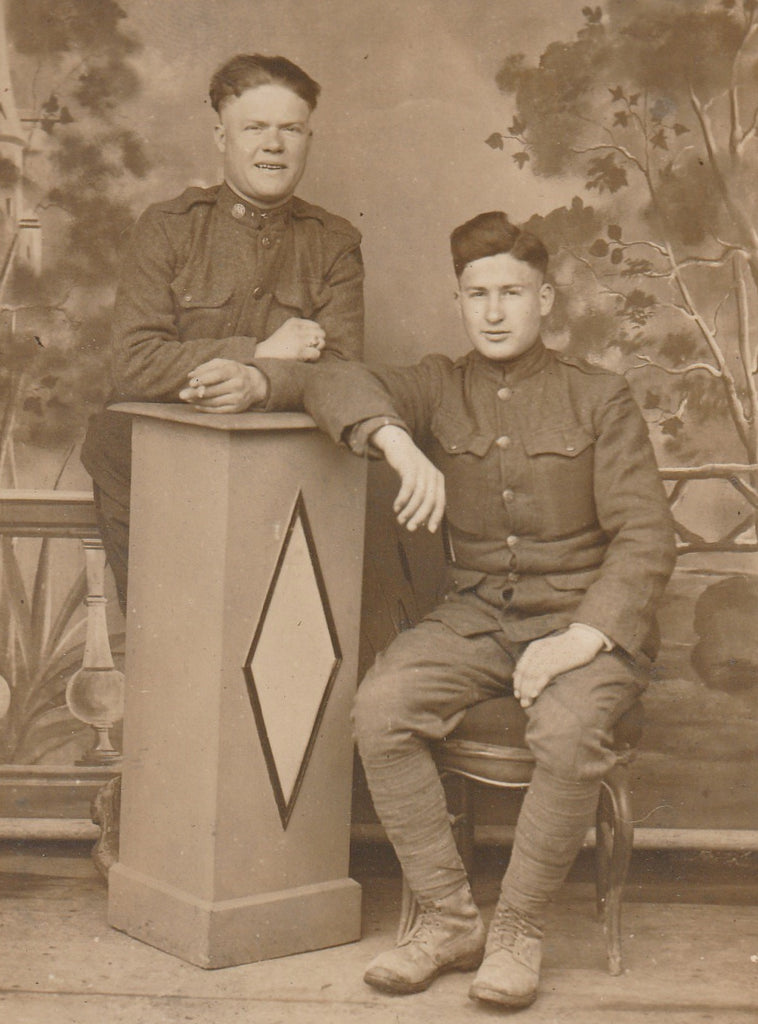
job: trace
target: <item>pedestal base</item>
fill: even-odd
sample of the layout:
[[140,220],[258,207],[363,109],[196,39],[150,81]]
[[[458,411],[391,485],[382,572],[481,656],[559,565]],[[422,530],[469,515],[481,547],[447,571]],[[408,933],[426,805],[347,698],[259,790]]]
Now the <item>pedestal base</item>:
[[366,464],[337,449],[307,417],[254,414],[210,418],[185,407],[124,407],[138,417],[134,425],[126,660],[127,681],[119,862],[109,871],[109,921],[115,928],[202,967],[230,966],[353,941],[360,936],[360,887],[348,877],[353,751],[349,720],[357,673]]
[[205,969],[229,967],[332,946],[359,940],[361,927],[361,890],[359,884],[348,878],[254,896],[211,903],[146,877],[117,863],[109,872],[108,922],[111,926],[160,949]]

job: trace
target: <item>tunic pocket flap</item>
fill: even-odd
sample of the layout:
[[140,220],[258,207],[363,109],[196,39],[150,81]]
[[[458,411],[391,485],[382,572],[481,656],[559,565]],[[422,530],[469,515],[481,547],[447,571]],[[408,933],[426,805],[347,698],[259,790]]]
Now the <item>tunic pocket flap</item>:
[[448,580],[451,588],[457,592],[473,589],[481,583],[486,577],[486,573],[479,571],[459,567],[454,565],[448,567]]
[[596,569],[584,570],[564,573],[546,574],[545,578],[550,585],[555,589],[565,591],[585,591],[597,580],[600,574],[600,570]]
[[572,458],[580,454],[594,443],[594,437],[584,428],[576,426],[565,428],[554,428],[549,431],[542,431],[525,437],[523,444],[529,456],[536,456],[545,454],[559,455]]
[[487,454],[493,442],[493,437],[480,433],[472,432],[470,425],[458,419],[437,413],[432,423],[432,432],[447,453],[454,455],[469,453],[481,457]]
[[232,287],[228,284],[211,286],[205,281],[200,286],[184,280],[180,277],[171,283],[171,289],[179,306],[184,309],[205,308],[217,308],[223,306],[232,298]]

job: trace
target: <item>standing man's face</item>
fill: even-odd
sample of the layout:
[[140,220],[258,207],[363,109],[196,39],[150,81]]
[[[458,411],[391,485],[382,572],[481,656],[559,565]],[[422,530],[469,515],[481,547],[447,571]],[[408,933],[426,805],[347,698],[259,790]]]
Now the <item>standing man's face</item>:
[[216,143],[222,155],[225,182],[236,192],[261,207],[274,207],[282,204],[292,195],[304,172],[310,145],[309,105],[288,88],[278,84],[266,84],[243,92],[240,96],[226,99],[221,107],[218,124],[215,128]]

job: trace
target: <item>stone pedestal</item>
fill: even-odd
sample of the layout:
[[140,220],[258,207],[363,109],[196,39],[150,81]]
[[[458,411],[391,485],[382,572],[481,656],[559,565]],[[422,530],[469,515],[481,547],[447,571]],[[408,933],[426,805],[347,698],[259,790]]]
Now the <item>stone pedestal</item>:
[[132,503],[120,859],[109,874],[109,922],[120,930],[202,967],[223,967],[344,943],[360,937],[360,886],[348,877],[352,754],[349,712],[356,681],[364,525],[365,464],[337,448],[302,414],[209,416],[178,405],[126,404],[115,407],[134,416]]

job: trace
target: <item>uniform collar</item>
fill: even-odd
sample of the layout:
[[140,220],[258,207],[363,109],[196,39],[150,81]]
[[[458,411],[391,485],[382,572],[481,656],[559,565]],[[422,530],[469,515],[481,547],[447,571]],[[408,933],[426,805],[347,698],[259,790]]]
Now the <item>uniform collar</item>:
[[551,355],[539,337],[529,349],[512,360],[504,361],[497,361],[488,359],[477,350],[473,350],[469,355],[470,365],[491,379],[499,383],[505,382],[513,384],[531,377],[542,369],[549,361]]
[[217,205],[227,215],[241,224],[255,230],[260,230],[264,228],[274,230],[283,230],[289,223],[292,211],[292,197],[281,206],[271,209],[262,209],[256,206],[248,200],[241,197],[224,182],[220,187],[217,198]]

